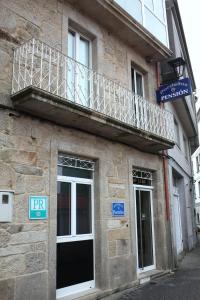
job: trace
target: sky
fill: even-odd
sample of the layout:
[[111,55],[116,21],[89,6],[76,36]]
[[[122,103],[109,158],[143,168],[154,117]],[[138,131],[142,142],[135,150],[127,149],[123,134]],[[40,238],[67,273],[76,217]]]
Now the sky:
[[200,17],[199,13],[200,9],[200,1],[198,0],[178,0],[179,7],[183,25],[186,39],[189,52],[194,75],[197,89],[197,95],[200,99]]

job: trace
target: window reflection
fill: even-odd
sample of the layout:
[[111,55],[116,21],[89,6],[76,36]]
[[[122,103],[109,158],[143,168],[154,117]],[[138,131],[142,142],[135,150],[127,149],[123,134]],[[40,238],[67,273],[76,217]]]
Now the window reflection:
[[76,218],[77,234],[87,234],[92,232],[91,223],[91,185],[83,184],[77,184],[76,187],[76,191],[77,203],[76,205],[77,209],[76,213],[77,217]]
[[58,236],[70,235],[71,233],[71,185],[70,183],[62,182],[58,182],[57,185],[57,233]]

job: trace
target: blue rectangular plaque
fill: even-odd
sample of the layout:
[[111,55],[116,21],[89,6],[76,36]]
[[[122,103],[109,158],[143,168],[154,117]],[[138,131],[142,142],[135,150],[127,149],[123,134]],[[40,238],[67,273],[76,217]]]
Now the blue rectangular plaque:
[[166,102],[174,100],[177,98],[183,97],[189,95],[193,94],[192,93],[191,83],[189,78],[183,78],[185,79],[178,80],[171,83],[172,84],[161,85],[157,91],[156,92],[157,100],[159,103],[162,102]]
[[123,202],[112,202],[112,216],[124,216],[125,214],[125,203]]
[[29,219],[47,219],[48,213],[48,197],[46,196],[29,196]]

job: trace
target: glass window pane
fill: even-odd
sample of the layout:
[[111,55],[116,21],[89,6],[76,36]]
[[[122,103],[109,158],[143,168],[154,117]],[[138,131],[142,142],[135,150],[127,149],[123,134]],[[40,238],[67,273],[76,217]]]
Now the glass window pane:
[[[146,5],[153,11],[154,6],[153,5],[153,0],[144,0],[144,4]],[[158,0],[156,0],[156,1],[157,1]]]
[[157,16],[163,21],[164,21],[164,13],[163,0],[154,0],[154,11]]
[[135,86],[135,73],[134,69],[131,69],[131,75],[132,85],[132,89],[133,93],[136,93]]
[[143,18],[142,17],[142,6],[140,1],[138,0],[131,0],[133,1],[127,0],[116,0],[117,3],[133,17],[139,22],[142,23]]
[[79,62],[88,67],[89,67],[89,41],[86,40],[81,37],[80,39],[79,54]]
[[141,220],[142,238],[142,242],[143,250],[142,248],[143,261],[143,265],[144,267],[149,266],[153,264],[153,252],[152,235],[152,231],[151,212],[150,191],[142,191],[140,192],[141,210],[141,216],[140,214]]
[[143,84],[142,75],[141,75],[137,73],[136,74],[136,79],[137,91],[137,95],[143,96]]
[[167,45],[167,38],[166,29],[165,25],[160,22],[146,7],[144,7],[145,19],[145,27],[159,40],[164,44]]
[[77,200],[76,207],[77,205],[76,218],[77,234],[87,234],[92,232],[91,210],[91,185],[83,184],[76,184],[76,196]]
[[[72,101],[76,100],[75,99],[75,64],[74,60],[68,59],[67,62],[67,75],[66,73],[67,79],[67,98]],[[75,49],[75,35],[73,32],[69,31],[68,34],[68,56],[71,58],[75,59],[76,52]]]
[[58,175],[63,176],[76,177],[81,178],[92,179],[93,176],[93,172],[89,170],[76,168],[71,167],[59,166],[58,167]]
[[74,59],[75,59],[75,34],[73,32],[69,31],[68,34],[68,56]]
[[94,280],[94,274],[93,267],[94,269],[93,256],[93,240],[88,240],[84,241],[71,242],[61,243],[57,243],[57,272],[56,276],[57,284],[57,289],[63,288],[69,286],[82,283],[87,281]]
[[66,182],[57,182],[57,236],[61,236],[70,235],[71,233],[71,184]]

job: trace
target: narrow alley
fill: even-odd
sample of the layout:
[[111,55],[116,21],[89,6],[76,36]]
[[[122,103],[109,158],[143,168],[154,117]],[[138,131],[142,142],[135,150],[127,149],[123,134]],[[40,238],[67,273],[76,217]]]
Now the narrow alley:
[[154,280],[136,289],[129,289],[123,292],[104,298],[104,300],[199,300],[200,298],[200,245],[198,247],[186,255],[181,264],[179,268],[174,274],[161,279]]

